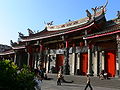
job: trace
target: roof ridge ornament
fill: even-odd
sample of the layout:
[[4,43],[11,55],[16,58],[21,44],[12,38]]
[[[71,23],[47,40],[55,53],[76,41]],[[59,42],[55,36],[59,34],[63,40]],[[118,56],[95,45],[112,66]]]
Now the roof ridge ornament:
[[108,0],[106,0],[106,2],[104,6],[103,6],[105,9],[108,3]]
[[54,25],[53,27],[53,23],[52,25],[53,21],[46,23],[44,20],[44,24],[46,25],[48,31],[52,30],[50,31],[52,31],[65,29],[77,26],[85,25],[86,23],[94,21],[95,19],[98,20],[104,17],[106,11],[106,7],[108,3],[108,0],[106,0],[106,3],[105,4],[101,6],[97,6],[94,8],[92,8],[92,9],[94,13],[92,14],[88,9],[86,10],[87,16],[87,17],[74,21],[70,21],[70,18],[69,21],[64,24],[58,25]]
[[17,43],[12,41],[11,39],[10,42],[11,46],[13,46],[17,45]]
[[20,32],[19,33],[18,31],[19,35],[20,38],[24,36],[24,34]]
[[69,19],[68,22],[71,22],[73,20]]
[[47,26],[49,26],[53,25],[53,21],[49,22],[48,21]]
[[89,9],[86,10],[87,16],[89,19],[90,21],[92,16],[91,14],[88,10]]
[[28,27],[27,31],[28,29],[28,34],[31,35],[35,33],[30,29]]
[[97,7],[97,6],[94,8],[90,8],[92,9],[94,13],[94,18],[96,15],[96,13],[100,11],[101,9],[103,14],[108,3],[108,0],[106,0],[106,1],[105,5],[104,5]]
[[108,0],[106,0],[106,2],[104,6],[103,4],[102,12],[104,13],[106,11],[106,7],[108,4]]
[[120,11],[117,11],[117,18],[120,19]]

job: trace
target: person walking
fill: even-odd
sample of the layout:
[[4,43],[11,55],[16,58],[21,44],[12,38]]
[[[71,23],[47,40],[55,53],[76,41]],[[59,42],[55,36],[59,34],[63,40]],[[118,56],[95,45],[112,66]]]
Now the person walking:
[[42,81],[44,78],[44,70],[42,66],[38,66],[37,68],[39,72],[40,77],[41,75]]
[[89,85],[90,90],[94,90],[93,89],[90,83],[90,77],[88,73],[86,79],[87,77],[87,83],[84,90],[86,90],[88,87]]
[[62,75],[61,71],[59,71],[57,75],[57,85],[61,85]]
[[39,72],[38,69],[35,69],[35,75],[34,80],[36,84],[34,87],[35,90],[41,90],[41,85],[42,79],[40,75],[39,76]]

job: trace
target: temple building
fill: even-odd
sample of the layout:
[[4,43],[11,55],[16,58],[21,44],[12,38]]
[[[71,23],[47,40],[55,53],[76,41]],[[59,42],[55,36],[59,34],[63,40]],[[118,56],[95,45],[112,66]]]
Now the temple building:
[[39,32],[35,33],[30,29],[28,29],[28,31],[29,35],[27,36],[19,32],[19,40],[17,43],[11,42],[12,49],[7,52],[3,52],[0,56],[2,58],[9,56],[11,56],[12,60],[20,67],[21,67],[25,64],[30,66],[32,68],[37,68],[38,65],[41,65],[46,71],[48,73],[53,71],[57,73],[61,67],[63,69],[63,73],[67,75],[85,75],[88,73],[94,76],[98,76],[101,71],[104,70],[108,75],[110,77],[120,76],[120,14],[118,10],[118,16],[114,19],[107,21],[105,16],[106,10],[106,5],[98,7],[92,8],[93,12],[93,14],[87,10],[86,9],[87,17],[74,21],[70,21],[64,24],[60,25],[54,25],[52,24],[53,20],[46,25],[45,29]]
[[[12,52],[11,51],[12,47],[7,45],[0,44],[0,60],[7,59],[13,60],[11,58]],[[8,53],[10,52],[10,54]],[[13,52],[14,54],[14,51]],[[9,57],[8,55],[9,54]],[[4,57],[3,58],[3,56],[4,56]]]

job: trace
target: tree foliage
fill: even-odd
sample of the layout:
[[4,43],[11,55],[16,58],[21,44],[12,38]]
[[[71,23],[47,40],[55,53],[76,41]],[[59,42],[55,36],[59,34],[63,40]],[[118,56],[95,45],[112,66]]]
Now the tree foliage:
[[24,65],[22,69],[20,70],[18,70],[18,67],[14,64],[15,63],[10,61],[10,60],[2,60],[4,61],[0,61],[0,88],[2,88],[6,90],[33,90],[34,86],[35,86],[35,82],[33,81],[34,77],[34,73],[30,71],[30,69],[26,66]]

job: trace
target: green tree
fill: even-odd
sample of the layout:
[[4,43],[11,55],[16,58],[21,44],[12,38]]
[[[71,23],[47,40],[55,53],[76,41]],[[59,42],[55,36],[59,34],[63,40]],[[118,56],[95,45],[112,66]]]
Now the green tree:
[[9,60],[1,60],[0,63],[0,88],[4,89],[5,90],[33,90],[34,86],[35,86],[35,82],[33,81],[34,77],[34,73],[30,71],[30,70],[27,66],[23,66],[23,67],[22,69],[18,71],[18,67],[14,64],[15,63]]
[[[18,76],[17,76],[17,84],[20,84],[18,85],[18,88],[22,88],[22,90],[24,89],[27,89],[27,90],[33,90],[34,87],[35,85],[35,82],[33,81],[34,80],[34,73],[30,71],[29,67],[25,66],[25,64],[19,73],[18,73]],[[21,90],[21,89],[20,90]]]

